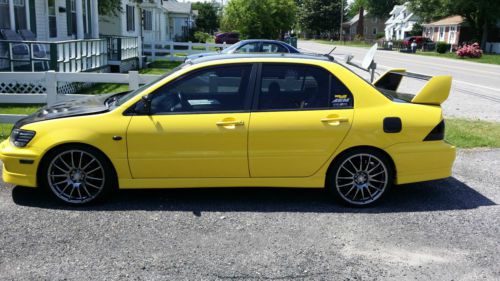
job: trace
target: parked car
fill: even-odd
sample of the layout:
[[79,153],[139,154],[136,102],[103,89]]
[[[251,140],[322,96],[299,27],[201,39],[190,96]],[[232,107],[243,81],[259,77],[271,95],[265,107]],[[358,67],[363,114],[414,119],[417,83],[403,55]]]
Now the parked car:
[[425,44],[434,44],[434,42],[429,38],[421,36],[412,36],[404,38],[403,43],[404,46],[408,48],[410,47],[413,42],[417,43],[417,48],[423,48],[421,47]]
[[219,44],[223,44],[224,42],[228,44],[233,44],[239,42],[239,33],[233,32],[223,32],[225,33],[220,33],[216,35],[215,36],[215,43]]
[[285,42],[274,40],[256,39],[251,40],[244,40],[232,45],[229,47],[219,52],[212,52],[195,54],[187,56],[185,60],[190,60],[202,57],[224,54],[256,53],[300,53],[300,51]]
[[115,189],[148,188],[241,187],[286,187],[325,188],[346,204],[364,206],[379,201],[394,184],[402,184],[450,177],[456,148],[444,141],[444,124],[440,105],[448,96],[452,81],[450,76],[432,77],[416,96],[406,101],[396,93],[400,79],[406,74],[400,69],[388,72],[372,85],[341,65],[326,57],[300,54],[246,55],[207,56],[191,62],[134,91],[118,94],[99,95],[76,101],[68,101],[44,108],[14,124],[10,139],[0,143],[0,158],[3,162],[3,180],[8,183],[45,189],[62,202],[78,205],[105,198]]

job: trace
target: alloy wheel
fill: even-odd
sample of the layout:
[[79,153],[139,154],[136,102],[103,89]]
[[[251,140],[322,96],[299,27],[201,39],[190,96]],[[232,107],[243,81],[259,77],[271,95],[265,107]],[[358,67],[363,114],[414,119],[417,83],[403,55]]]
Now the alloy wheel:
[[104,189],[106,180],[105,171],[101,162],[93,155],[85,151],[76,149],[61,152],[53,158],[48,167],[47,174],[48,184],[55,195],[67,203],[82,204],[90,201],[98,197],[102,190]]
[[367,205],[377,200],[384,192],[388,185],[388,170],[384,162],[373,154],[355,154],[344,160],[340,165],[336,173],[335,180],[335,185],[339,195],[348,203],[356,205]]

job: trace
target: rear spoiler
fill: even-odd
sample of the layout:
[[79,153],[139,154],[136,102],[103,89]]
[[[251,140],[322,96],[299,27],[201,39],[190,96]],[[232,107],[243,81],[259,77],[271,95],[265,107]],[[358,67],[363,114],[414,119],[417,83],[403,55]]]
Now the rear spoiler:
[[392,69],[383,74],[382,76],[373,83],[375,87],[381,90],[387,90],[396,93],[403,77],[413,78],[428,81],[418,94],[417,94],[411,99],[411,103],[435,105],[441,105],[448,97],[451,89],[452,77],[447,75],[435,76],[430,76],[416,73],[408,72],[404,69]]

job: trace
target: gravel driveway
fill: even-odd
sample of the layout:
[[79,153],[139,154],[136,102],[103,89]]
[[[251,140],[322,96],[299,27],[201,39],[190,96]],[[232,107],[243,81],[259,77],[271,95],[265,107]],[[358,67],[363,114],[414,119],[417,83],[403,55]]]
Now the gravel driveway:
[[454,170],[454,177],[450,179],[397,187],[379,206],[366,209],[356,209],[343,207],[329,201],[322,190],[250,189],[120,191],[111,201],[103,205],[81,208],[69,208],[57,204],[35,190],[9,186],[0,181],[0,280],[224,280],[229,279],[258,280],[262,279],[283,280],[500,280],[500,207],[495,203],[500,201],[500,169],[500,150],[460,150]]

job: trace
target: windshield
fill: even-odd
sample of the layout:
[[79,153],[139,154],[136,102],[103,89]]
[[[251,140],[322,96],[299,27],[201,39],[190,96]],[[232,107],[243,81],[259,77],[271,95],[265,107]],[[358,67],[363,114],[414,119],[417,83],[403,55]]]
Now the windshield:
[[123,104],[140,93],[147,88],[157,82],[167,77],[188,65],[192,64],[190,63],[184,63],[176,67],[170,71],[160,76],[152,82],[145,84],[137,89],[126,94],[116,99],[113,103],[109,105],[110,108],[114,108],[119,106]]
[[242,45],[239,43],[235,44],[234,44],[227,48],[221,51],[221,53],[226,54],[233,50],[237,49],[237,48]]

